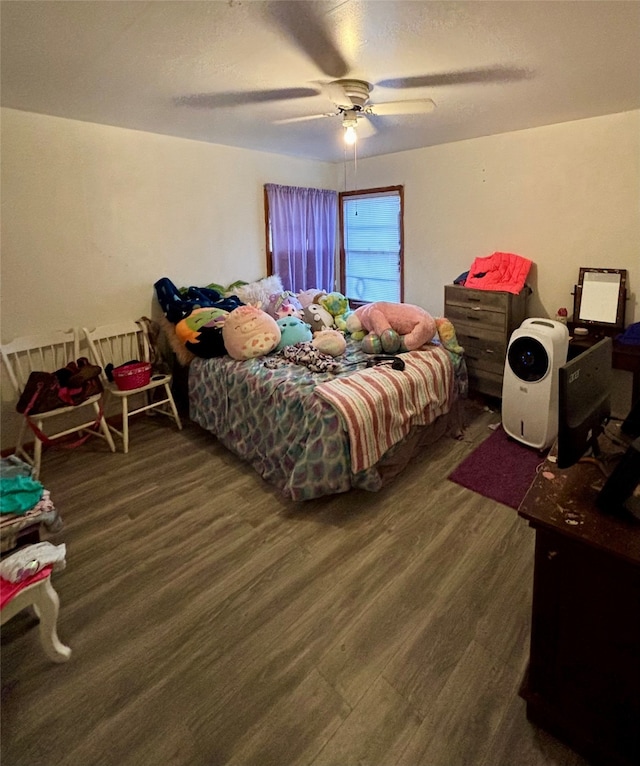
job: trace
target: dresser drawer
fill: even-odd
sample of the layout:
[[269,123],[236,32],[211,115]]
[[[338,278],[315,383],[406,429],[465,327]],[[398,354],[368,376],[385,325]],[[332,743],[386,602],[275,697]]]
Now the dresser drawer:
[[506,354],[507,342],[505,333],[498,330],[490,329],[486,327],[459,322],[454,325],[459,342],[465,349],[465,351],[472,349],[479,350],[486,350],[492,354],[498,355],[504,360]]
[[476,370],[471,363],[468,367],[468,377],[470,389],[497,398],[501,398],[502,394],[502,389],[503,375],[481,370]]
[[456,305],[467,308],[481,305],[483,309],[499,311],[506,313],[512,294],[498,291],[478,290],[456,285],[447,285],[445,288],[445,304],[450,305]]
[[462,306],[451,304],[447,304],[445,313],[447,318],[452,321],[457,330],[459,325],[466,324],[496,330],[504,333],[507,328],[507,314],[503,311],[487,309],[485,306],[474,305]]
[[506,353],[506,346],[504,338],[494,337],[497,333],[485,332],[485,337],[469,336],[461,332],[456,331],[459,343],[464,349],[464,355],[468,367],[477,370],[484,370],[503,375]]

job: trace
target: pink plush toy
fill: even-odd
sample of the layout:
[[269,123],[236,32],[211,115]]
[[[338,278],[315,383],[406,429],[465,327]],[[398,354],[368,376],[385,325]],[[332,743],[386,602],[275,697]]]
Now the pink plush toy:
[[275,319],[261,309],[248,305],[243,305],[231,311],[228,316],[222,329],[224,345],[228,354],[236,360],[244,360],[265,355],[272,351],[279,343],[281,335],[280,329]]
[[363,350],[369,353],[408,351],[418,349],[433,339],[436,334],[436,323],[434,318],[422,308],[412,304],[384,302],[374,302],[357,308],[347,320],[347,330],[353,334],[365,329],[368,333],[363,340]]

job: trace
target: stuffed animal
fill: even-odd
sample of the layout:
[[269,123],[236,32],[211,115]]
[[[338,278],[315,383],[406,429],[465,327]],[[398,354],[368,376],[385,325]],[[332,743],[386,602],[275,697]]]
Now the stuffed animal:
[[365,330],[369,333],[362,341],[362,349],[367,353],[394,353],[398,351],[408,351],[417,349],[432,340],[436,333],[436,323],[433,317],[422,308],[412,304],[384,302],[374,302],[357,308],[347,320],[347,327],[350,332]]
[[313,347],[325,354],[335,357],[342,355],[346,349],[346,341],[343,333],[333,329],[324,329],[314,334],[312,342]]
[[454,327],[450,320],[445,317],[435,319],[438,336],[442,345],[446,350],[459,355],[464,353],[464,349],[459,344]]
[[326,295],[326,292],[322,290],[318,290],[317,288],[307,289],[309,290],[300,291],[297,295],[298,299],[303,308],[303,309],[313,303],[318,304],[321,296]]
[[286,347],[299,343],[311,341],[313,336],[310,326],[297,317],[284,317],[277,320],[277,325],[280,331],[280,340],[276,347],[276,351],[279,351]]
[[332,317],[336,328],[342,332],[347,332],[347,319],[352,312],[349,306],[348,299],[341,293],[335,291],[323,296],[318,299],[318,303],[327,310]]
[[280,329],[275,319],[257,307],[248,305],[238,307],[229,313],[222,330],[223,339],[227,353],[234,359],[243,360],[265,355],[271,352],[277,345],[280,340]]
[[289,291],[284,291],[279,293],[275,293],[270,296],[269,304],[263,309],[276,320],[288,316],[296,316],[302,319],[302,306],[295,294]]
[[304,308],[302,314],[302,319],[309,324],[313,333],[318,332],[324,329],[334,327],[334,323],[332,315],[324,308],[318,304],[312,303]]
[[222,334],[222,328],[230,312],[217,308],[196,308],[186,317],[175,324],[175,334],[190,352],[202,358],[211,358],[225,355],[226,351]]

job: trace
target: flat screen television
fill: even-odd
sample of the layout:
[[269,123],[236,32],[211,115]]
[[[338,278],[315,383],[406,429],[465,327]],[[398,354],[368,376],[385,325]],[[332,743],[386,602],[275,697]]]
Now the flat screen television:
[[[559,368],[559,391],[557,457],[557,465],[559,469],[569,468],[588,454],[598,459],[600,455],[598,440],[610,416],[610,405],[612,382],[612,342],[610,338],[605,338]],[[633,440],[607,479],[596,500],[596,505],[601,511],[639,520],[635,492],[640,483],[640,403],[637,402],[621,426],[621,433]]]
[[559,368],[559,391],[557,457],[558,468],[569,468],[590,452],[595,456],[599,456],[598,438],[610,416],[610,405],[612,382],[612,339],[607,337],[601,340]]

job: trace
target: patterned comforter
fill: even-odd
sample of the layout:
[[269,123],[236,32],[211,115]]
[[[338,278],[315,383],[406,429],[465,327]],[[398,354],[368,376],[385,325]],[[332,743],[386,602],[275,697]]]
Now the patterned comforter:
[[[189,371],[189,402],[191,419],[215,435],[224,446],[252,465],[259,474],[293,500],[304,500],[347,491],[354,487],[374,491],[381,489],[382,478],[375,464],[354,472],[352,464],[349,425],[336,408],[316,392],[317,386],[344,376],[362,377],[364,362],[369,358],[360,351],[360,344],[349,340],[346,355],[340,358],[341,368],[338,372],[315,373],[303,365],[293,363],[269,368],[264,357],[239,362],[228,357],[192,360]],[[416,352],[438,360],[427,365],[435,378],[431,389],[440,391],[438,402],[428,409],[428,418],[415,419],[415,424],[429,421],[446,412],[457,394],[464,393],[467,371],[461,358],[452,360],[439,344],[434,344],[426,351]],[[385,459],[401,446],[403,437],[414,424],[396,430],[398,441],[384,454]],[[379,368],[365,371],[377,376],[383,371]]]

